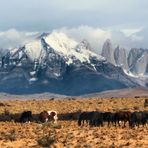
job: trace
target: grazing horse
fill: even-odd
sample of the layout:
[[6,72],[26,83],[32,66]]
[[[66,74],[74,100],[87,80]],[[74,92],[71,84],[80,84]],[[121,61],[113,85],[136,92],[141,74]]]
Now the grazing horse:
[[142,126],[146,125],[147,121],[147,113],[145,112],[133,112],[130,117],[129,124],[129,125],[131,128],[137,126],[139,127],[140,124],[144,125]]
[[147,124],[148,122],[148,111],[144,111],[144,113],[146,118]]
[[123,121],[124,123],[124,128],[127,121],[129,121],[131,114],[131,112],[127,111],[118,111],[120,112],[116,112],[115,115],[114,119],[115,121],[115,126],[117,122],[120,127],[120,123],[118,122]]
[[81,121],[83,126],[86,121],[87,126],[89,124],[91,126],[103,126],[103,114],[100,112],[96,111],[92,111],[90,112],[82,112],[79,116],[78,121],[78,125],[81,126]]
[[42,122],[47,122],[48,120],[48,116],[49,116],[47,111],[42,111],[39,115],[39,120]]
[[39,114],[39,119],[41,122],[45,122],[49,121],[54,120],[54,123],[57,123],[58,118],[57,113],[56,111],[44,111]]
[[57,111],[56,111],[50,110],[52,111],[47,111],[48,115],[48,119],[50,120],[54,120],[54,123],[57,123],[58,118],[57,113]]
[[109,112],[104,112],[103,115],[103,120],[104,122],[108,122],[108,128],[112,122],[112,126],[115,121],[114,119],[115,117],[115,113]]
[[102,112],[94,111],[89,121],[89,125],[92,126],[103,126],[103,113]]
[[81,121],[83,124],[84,125],[85,120],[87,124],[88,124],[88,123],[91,118],[93,114],[93,112],[82,112],[79,116],[78,121],[78,125],[81,126]]
[[33,117],[32,116],[32,112],[30,111],[25,111],[21,114],[20,121],[20,122],[24,122],[23,123],[32,121]]

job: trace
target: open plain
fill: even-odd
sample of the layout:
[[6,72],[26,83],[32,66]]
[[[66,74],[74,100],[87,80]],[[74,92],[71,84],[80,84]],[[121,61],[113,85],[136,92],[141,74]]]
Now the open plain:
[[[26,148],[51,147],[64,148],[62,147],[71,148],[79,148],[83,147],[88,148],[114,148],[118,147],[137,148],[148,148],[148,126],[144,127],[142,126],[131,129],[127,123],[125,129],[123,126],[119,127],[112,126],[108,127],[106,122],[103,127],[90,127],[86,125],[80,128],[77,124],[77,114],[71,114],[74,116],[72,118],[68,118],[69,113],[76,113],[80,111],[95,111],[95,110],[116,112],[120,110],[127,111],[139,111],[148,110],[148,108],[144,108],[144,102],[145,98],[108,98],[109,99],[95,97],[97,98],[81,98],[77,99],[73,98],[61,99],[50,99],[46,98],[43,100],[38,100],[34,99],[30,100],[1,100],[0,103],[0,148]],[[38,120],[38,114],[44,110],[55,110],[58,112],[59,116],[58,124],[56,125],[50,122],[48,123],[40,123]],[[31,110],[34,116],[34,121],[30,123],[22,123],[16,122],[22,112],[27,110]]]

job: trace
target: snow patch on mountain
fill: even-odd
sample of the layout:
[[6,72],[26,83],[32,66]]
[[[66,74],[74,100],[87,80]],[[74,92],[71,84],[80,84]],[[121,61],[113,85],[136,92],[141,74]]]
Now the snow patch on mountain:
[[29,56],[31,59],[31,60],[35,61],[34,60],[39,58],[40,54],[42,51],[42,45],[40,40],[35,40],[25,45],[26,51],[26,52]]
[[46,43],[57,52],[64,55],[64,56],[68,58],[67,64],[69,64],[73,63],[73,58],[74,58],[80,61],[81,63],[86,62],[91,63],[90,60],[90,56],[93,57],[97,57],[98,60],[104,60],[104,57],[101,56],[96,54],[89,49],[89,44],[85,39],[85,43],[83,40],[81,43],[79,43],[74,40],[70,38],[65,34],[60,32],[54,32],[44,38]]

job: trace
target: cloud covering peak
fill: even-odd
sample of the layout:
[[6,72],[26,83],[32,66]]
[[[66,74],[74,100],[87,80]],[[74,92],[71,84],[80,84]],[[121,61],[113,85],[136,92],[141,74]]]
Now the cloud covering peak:
[[0,48],[12,48],[21,46],[30,41],[36,37],[37,37],[38,33],[39,32],[32,32],[18,31],[15,29],[8,29],[10,30],[0,32]]
[[[143,32],[146,32],[147,28],[137,27],[139,28],[122,28],[116,29],[108,28],[94,27],[83,25],[82,25],[78,27],[65,27],[53,30],[52,32],[59,32],[64,33],[75,40],[79,42],[80,42],[85,39],[86,40],[89,42],[92,48],[92,50],[96,52],[96,53],[100,53],[102,49],[102,47],[104,43],[107,39],[110,39],[113,44],[114,47],[117,47],[115,46],[119,45],[127,49],[134,48],[134,47],[141,48],[148,48],[148,44],[146,40],[147,36],[146,34],[145,37]],[[0,48],[13,48],[17,47],[22,46],[30,41],[35,39],[39,36],[40,36],[42,32],[31,32],[19,31],[15,29],[9,29],[9,30],[1,32],[0,33]]]

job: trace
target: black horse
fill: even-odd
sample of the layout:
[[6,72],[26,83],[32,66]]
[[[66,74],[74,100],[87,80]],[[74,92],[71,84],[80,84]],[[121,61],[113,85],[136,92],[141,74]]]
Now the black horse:
[[[87,126],[89,124],[91,126],[101,126],[99,125],[103,126],[103,116],[102,112],[94,111],[90,111],[92,112],[83,112],[79,115],[78,122],[79,127],[80,126],[85,124],[86,121]],[[84,124],[81,124],[82,123]]]
[[[93,115],[93,112],[82,112],[79,116],[78,120],[78,124],[79,126],[84,125],[85,121],[86,122],[87,126],[90,120]],[[82,123],[82,124],[81,125],[81,123]]]
[[104,112],[103,115],[103,120],[104,122],[108,122],[108,128],[112,123],[112,126],[115,122],[115,113],[109,112]]
[[94,127],[99,126],[103,126],[103,113],[102,112],[94,111],[89,121],[89,125],[92,126],[96,126]]
[[147,116],[148,116],[147,112],[133,112],[130,117],[129,124],[130,127],[132,128],[136,126],[140,127],[138,126],[141,125],[145,126],[147,122]]
[[120,112],[116,112],[114,116],[114,121],[116,126],[118,124],[119,127],[120,125],[119,121],[120,123],[120,121],[124,122],[124,128],[127,121],[128,122],[130,118],[131,114],[131,112],[129,111],[118,111]]
[[31,111],[25,111],[21,114],[20,121],[20,122],[24,123],[27,122],[31,122],[33,120],[32,113]]

